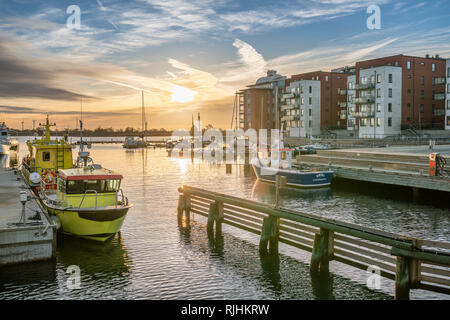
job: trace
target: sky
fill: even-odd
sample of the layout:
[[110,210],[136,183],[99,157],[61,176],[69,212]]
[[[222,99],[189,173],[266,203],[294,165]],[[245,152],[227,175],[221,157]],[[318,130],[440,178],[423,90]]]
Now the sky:
[[[354,65],[356,61],[397,54],[420,56],[427,54],[450,58],[450,0],[421,1],[301,0],[268,1],[262,0],[63,0],[43,1],[23,0],[0,0],[0,121],[5,121],[9,127],[20,128],[23,120],[25,128],[31,128],[33,119],[39,124],[48,113],[59,129],[76,128],[82,106],[84,127],[141,128],[142,90],[149,128],[186,129],[190,127],[192,116],[200,112],[203,125],[210,124],[217,128],[230,128],[234,101],[234,93],[265,75],[270,68],[285,76],[318,70],[326,71],[347,65]],[[375,13],[367,8],[376,4],[380,10],[380,29],[368,28],[367,21]]]

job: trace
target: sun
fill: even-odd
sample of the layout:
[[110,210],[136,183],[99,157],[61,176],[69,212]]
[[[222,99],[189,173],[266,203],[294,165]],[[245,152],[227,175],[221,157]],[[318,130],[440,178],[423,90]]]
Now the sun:
[[175,102],[184,103],[192,101],[194,99],[196,92],[193,91],[187,88],[179,86],[174,86],[171,91],[172,92],[171,101],[171,102]]

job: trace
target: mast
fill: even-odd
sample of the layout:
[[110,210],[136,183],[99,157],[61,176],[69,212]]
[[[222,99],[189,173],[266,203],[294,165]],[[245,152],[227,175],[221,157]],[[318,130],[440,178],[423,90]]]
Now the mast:
[[142,139],[144,140],[146,137],[146,125],[145,118],[144,101],[144,94],[143,90],[141,91],[142,97],[142,120],[141,118],[142,126]]

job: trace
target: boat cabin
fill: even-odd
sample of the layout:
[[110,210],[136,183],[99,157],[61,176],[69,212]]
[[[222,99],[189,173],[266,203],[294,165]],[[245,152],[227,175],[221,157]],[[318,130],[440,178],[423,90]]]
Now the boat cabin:
[[264,166],[269,166],[275,168],[287,169],[292,167],[292,149],[282,148],[284,149],[260,149],[258,152],[258,156],[260,163]]
[[59,170],[56,195],[56,200],[63,202],[69,207],[73,207],[86,208],[112,206],[117,205],[117,195],[120,190],[120,186],[123,176],[105,168],[90,169],[88,166],[84,168],[78,168]]

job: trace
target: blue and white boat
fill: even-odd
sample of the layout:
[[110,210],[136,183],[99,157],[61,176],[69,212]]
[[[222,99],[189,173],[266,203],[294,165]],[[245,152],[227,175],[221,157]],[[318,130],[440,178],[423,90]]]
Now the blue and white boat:
[[258,157],[252,164],[253,169],[258,179],[265,182],[275,183],[277,175],[285,176],[287,186],[303,188],[317,188],[330,186],[334,174],[332,170],[305,169],[298,167],[293,167],[292,162],[292,153],[293,149],[284,148],[282,142],[280,144],[280,149],[274,150],[268,150],[268,149],[258,152]]

